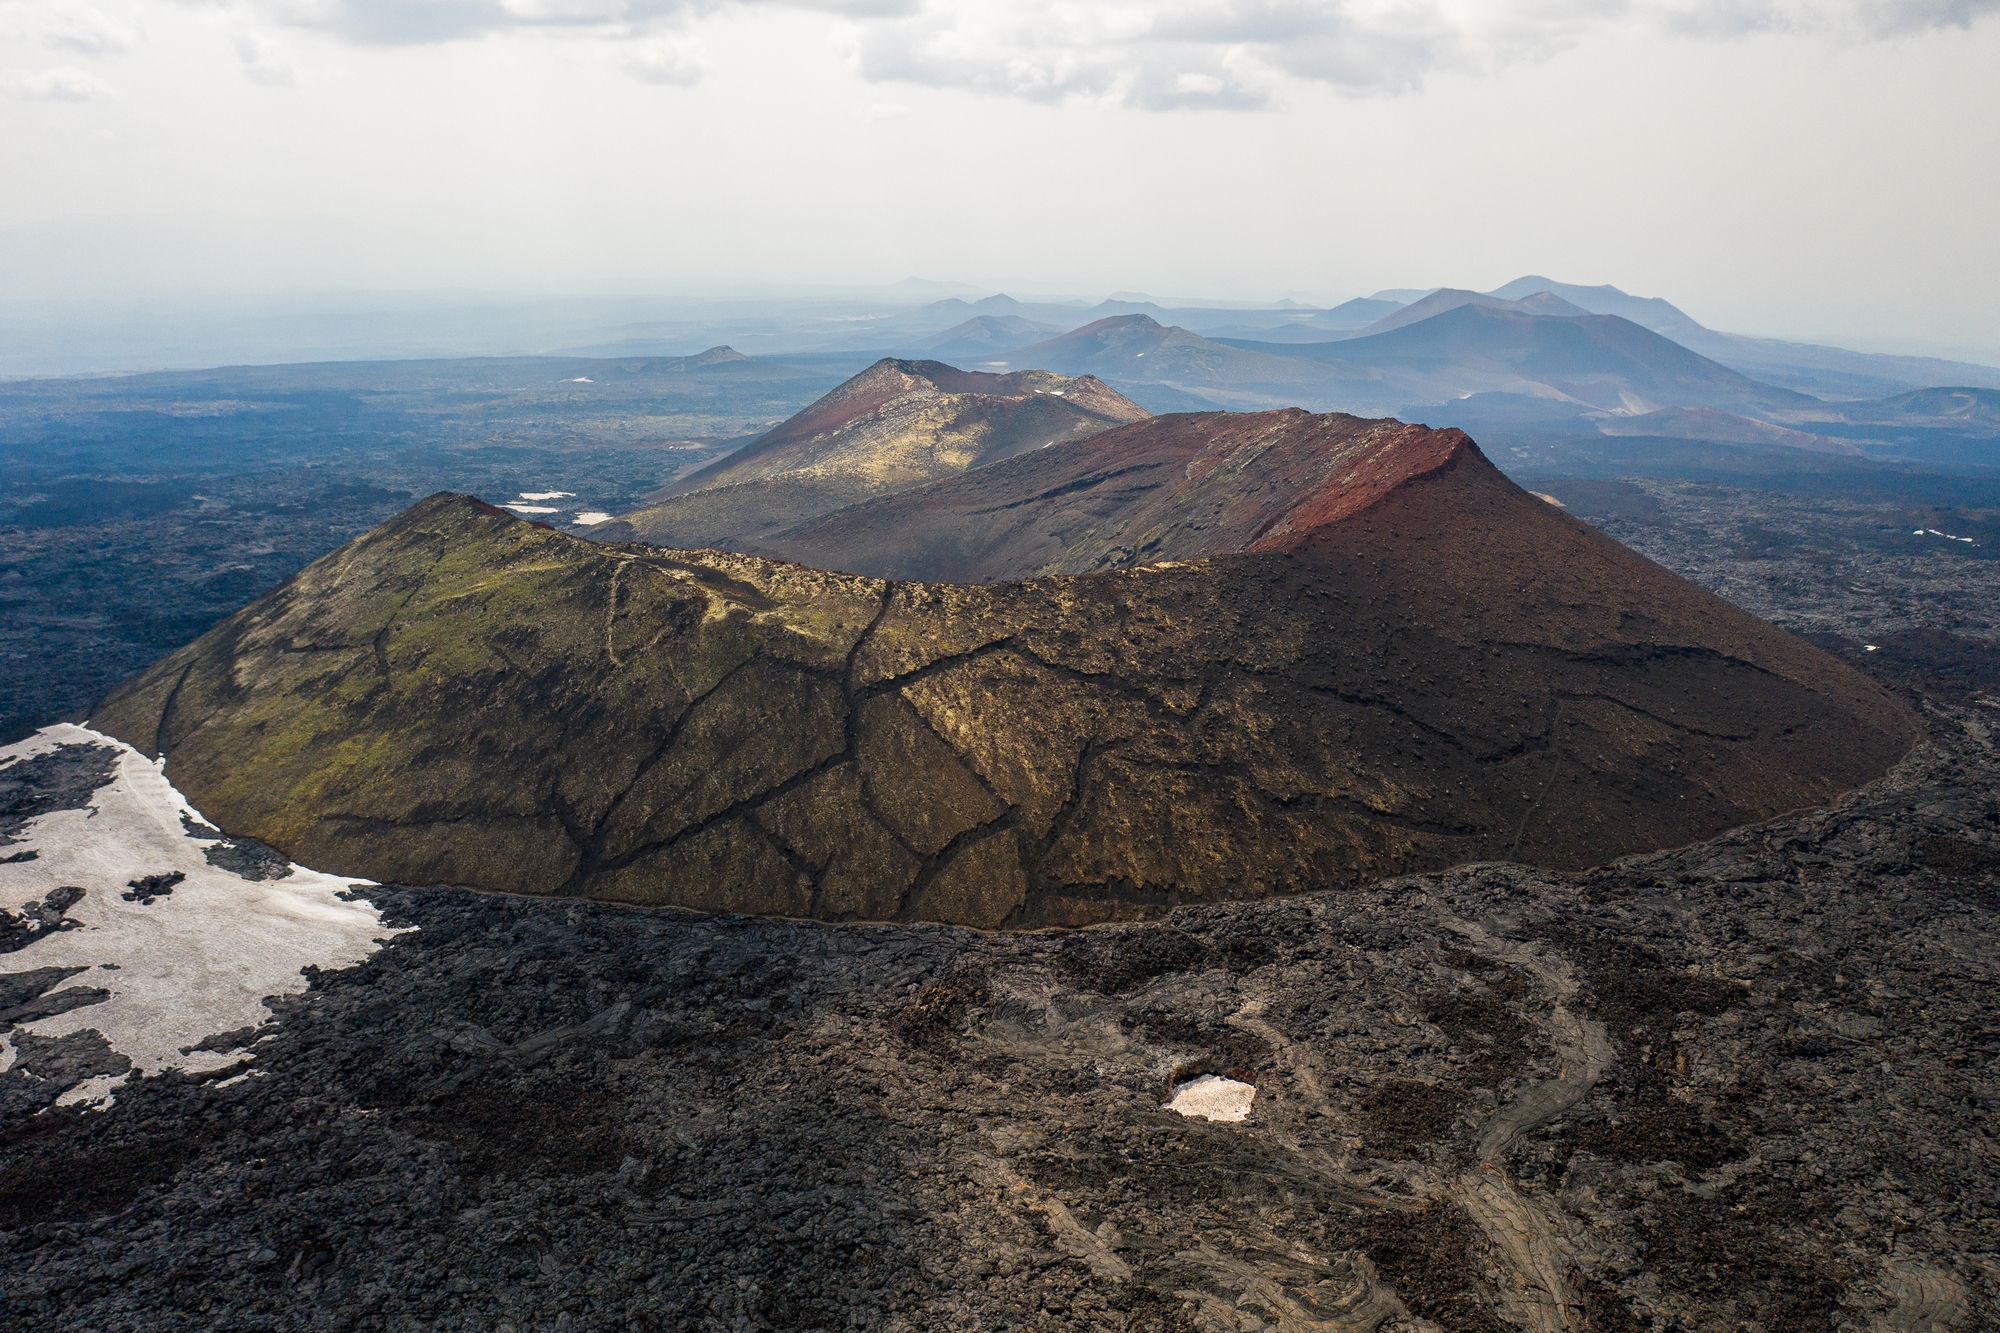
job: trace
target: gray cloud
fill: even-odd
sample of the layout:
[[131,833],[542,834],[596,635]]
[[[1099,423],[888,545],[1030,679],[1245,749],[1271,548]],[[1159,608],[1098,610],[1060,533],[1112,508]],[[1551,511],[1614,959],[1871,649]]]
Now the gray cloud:
[[1630,35],[1732,40],[1767,34],[1823,33],[1854,40],[1875,40],[1972,23],[2000,11],[2000,0],[1430,0],[1158,0],[1154,3],[1077,3],[1073,0],[214,0],[361,45],[416,45],[523,31],[563,31],[641,43],[623,61],[630,74],[653,83],[690,84],[706,69],[687,33],[705,18],[749,7],[813,11],[846,19],[856,28],[855,60],[862,78],[1047,103],[1086,98],[1155,110],[1262,108],[1288,79],[1324,85],[1358,96],[1414,92],[1439,71],[1480,73],[1541,60],[1594,37]]
[[52,48],[89,55],[119,54],[131,50],[137,42],[137,35],[132,27],[90,7],[79,7],[49,17],[41,33],[43,43]]
[[1734,37],[1768,33],[1830,31],[1854,38],[1881,39],[1941,28],[1965,28],[1981,18],[2000,12],[2000,0],[1800,0],[1667,0],[1659,5],[1662,27],[1680,34],[1707,37]]
[[673,86],[693,86],[707,74],[708,63],[700,47],[688,39],[667,37],[651,40],[634,46],[626,56],[625,67],[630,74],[643,82]]
[[1628,34],[1730,39],[1773,33],[1825,33],[1863,41],[1968,24],[2000,10],[2000,0],[1570,0],[1171,0],[1141,10],[1113,7],[1083,11],[1059,0],[936,0],[916,19],[873,25],[863,38],[861,68],[864,77],[1048,100],[1071,96],[1108,96],[1149,110],[1197,106],[1251,108],[1268,105],[1277,75],[1325,85],[1358,95],[1410,93],[1439,71],[1483,72],[1547,57],[1594,36]]
[[1141,70],[1123,91],[1124,101],[1145,110],[1259,110],[1269,106],[1272,99],[1268,89],[1249,83],[1232,71],[1219,67],[1210,69]]
[[291,25],[316,29],[358,45],[420,45],[475,38],[509,31],[544,30],[627,35],[673,27],[733,7],[753,4],[823,12],[869,22],[904,17],[917,13],[921,0],[240,0],[238,7]]
[[239,34],[235,40],[235,48],[246,77],[253,82],[266,87],[285,88],[296,86],[298,80],[295,70],[268,45],[247,34]]
[[61,66],[0,76],[0,87],[22,99],[51,102],[86,102],[108,97],[113,93],[111,87],[96,75],[74,66]]
[[1072,96],[1101,94],[1109,89],[1114,76],[1102,63],[1079,58],[1072,52],[1024,50],[1002,59],[995,53],[980,54],[956,50],[949,44],[936,40],[938,31],[887,28],[865,32],[859,48],[859,68],[864,78],[966,90],[1042,102],[1056,102]]

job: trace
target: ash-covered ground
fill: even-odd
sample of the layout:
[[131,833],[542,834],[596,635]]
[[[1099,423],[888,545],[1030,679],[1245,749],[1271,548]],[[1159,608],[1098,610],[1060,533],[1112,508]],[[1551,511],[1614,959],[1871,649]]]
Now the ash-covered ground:
[[[0,1326],[27,1329],[795,1329],[1974,1330],[2000,1325],[2000,915],[2000,563],[1942,543],[1893,546],[1885,518],[1823,503],[1648,482],[1571,506],[1662,561],[1842,651],[1919,701],[1933,733],[1891,776],[1834,807],[1576,876],[1492,865],[1272,903],[1182,911],[1156,924],[1021,935],[750,921],[403,888],[373,894],[391,924],[419,927],[274,1006],[247,1079],[175,1071],[125,1083],[106,1112],[50,1107],[56,1087],[21,1064],[0,1075]],[[1248,1119],[1214,1124],[1163,1110],[1177,1083],[1202,1073],[1256,1085]]]

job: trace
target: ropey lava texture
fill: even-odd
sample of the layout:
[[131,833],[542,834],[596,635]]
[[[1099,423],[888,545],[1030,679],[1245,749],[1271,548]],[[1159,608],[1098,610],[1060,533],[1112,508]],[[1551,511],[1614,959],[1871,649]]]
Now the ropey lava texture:
[[[879,502],[961,534],[946,550],[909,530],[920,573],[967,579],[1094,567],[1099,572],[980,584],[889,582],[744,555],[591,544],[451,494],[435,496],[324,559],[113,695],[93,724],[167,760],[172,779],[215,821],[334,874],[732,911],[1026,927],[1149,915],[1178,902],[1260,897],[1493,858],[1570,867],[1690,839],[1828,799],[1881,773],[1914,738],[1909,712],[1845,665],[1679,579],[1507,482],[1459,432],[1291,412],[1157,418]],[[825,538],[827,563],[874,558]]]

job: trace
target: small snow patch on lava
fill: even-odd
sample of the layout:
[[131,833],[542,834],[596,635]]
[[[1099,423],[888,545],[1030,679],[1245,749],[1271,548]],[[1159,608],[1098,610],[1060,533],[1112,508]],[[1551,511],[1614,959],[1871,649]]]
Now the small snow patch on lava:
[[1184,1116],[1231,1123],[1242,1122],[1249,1117],[1256,1090],[1253,1084],[1212,1074],[1204,1074],[1178,1084],[1171,1099],[1163,1108]]

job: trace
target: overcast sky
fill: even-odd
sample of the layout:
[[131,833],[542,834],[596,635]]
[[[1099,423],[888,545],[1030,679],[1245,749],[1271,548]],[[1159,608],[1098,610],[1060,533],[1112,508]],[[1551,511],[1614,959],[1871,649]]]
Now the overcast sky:
[[1338,299],[1386,286],[1492,286],[1529,271],[1668,297],[1713,326],[2000,355],[2000,0],[1339,0],[1068,4],[1016,0],[0,0],[0,289],[34,299],[351,289],[662,293],[761,284],[889,282],[912,273],[1017,292]]

